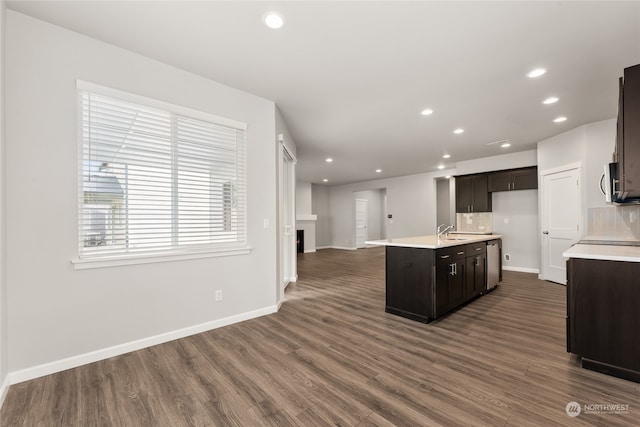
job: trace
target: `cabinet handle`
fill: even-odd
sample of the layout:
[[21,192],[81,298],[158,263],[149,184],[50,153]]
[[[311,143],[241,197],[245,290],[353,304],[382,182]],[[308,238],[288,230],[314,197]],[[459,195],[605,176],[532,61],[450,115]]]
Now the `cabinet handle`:
[[475,248],[475,251],[480,251],[481,249],[482,248],[479,247]]
[[455,275],[457,274],[457,265],[456,263],[452,263],[451,265],[450,263],[450,275],[454,276]]
[[462,251],[461,252],[457,252],[457,255],[462,255],[466,252]]
[[439,258],[444,259],[448,258],[451,256],[449,255],[443,255]]

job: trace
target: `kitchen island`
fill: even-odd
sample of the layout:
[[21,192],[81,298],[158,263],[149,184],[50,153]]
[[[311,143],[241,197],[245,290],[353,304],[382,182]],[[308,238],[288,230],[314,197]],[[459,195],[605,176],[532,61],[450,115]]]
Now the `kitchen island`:
[[[501,235],[453,234],[439,237],[435,235],[370,241],[365,243],[385,246],[386,288],[385,312],[427,323],[474,299],[487,291],[488,278],[491,287],[501,280],[501,268],[500,259]],[[489,251],[493,267],[487,263],[487,242],[496,245],[497,253]],[[495,279],[489,277],[494,273]]]

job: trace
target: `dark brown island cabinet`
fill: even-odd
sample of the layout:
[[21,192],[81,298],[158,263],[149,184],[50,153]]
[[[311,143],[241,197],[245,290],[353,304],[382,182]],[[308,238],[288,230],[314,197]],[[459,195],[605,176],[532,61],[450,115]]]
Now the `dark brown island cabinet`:
[[640,262],[615,261],[594,259],[570,258],[567,262],[567,317],[566,321],[567,351],[580,356],[582,367],[640,383]]
[[487,289],[487,241],[472,243],[433,249],[412,247],[386,246],[386,300],[385,311],[414,320],[427,323],[476,298]]

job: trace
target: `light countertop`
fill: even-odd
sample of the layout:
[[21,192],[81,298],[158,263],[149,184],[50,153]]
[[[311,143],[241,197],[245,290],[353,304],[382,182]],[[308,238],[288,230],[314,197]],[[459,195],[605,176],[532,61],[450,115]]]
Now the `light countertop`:
[[583,244],[576,244],[562,254],[567,258],[576,258],[600,260],[619,261],[636,262],[640,262],[640,246],[612,245]]
[[435,235],[387,239],[383,240],[367,241],[364,243],[371,245],[393,246],[432,249],[462,245],[492,240],[501,238],[502,235],[455,234],[451,235],[449,239],[442,237],[440,239]]

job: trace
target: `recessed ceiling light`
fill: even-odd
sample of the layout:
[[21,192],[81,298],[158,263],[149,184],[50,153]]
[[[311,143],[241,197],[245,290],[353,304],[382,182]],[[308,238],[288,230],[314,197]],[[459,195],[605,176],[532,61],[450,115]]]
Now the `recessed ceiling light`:
[[375,171],[376,173],[380,173],[383,171],[380,169],[376,169]]
[[527,77],[532,78],[536,78],[541,76],[545,74],[548,71],[544,68],[538,68],[531,70],[527,75]]
[[501,146],[503,148],[507,148],[511,146],[512,145],[508,142],[504,142],[506,143],[502,143]]
[[443,157],[445,159],[447,159],[451,157],[451,155],[449,154],[444,154]]
[[333,161],[333,159],[331,158],[326,158],[326,162],[328,163],[332,163]]
[[328,179],[324,178],[326,179],[323,179],[323,182],[328,182]]
[[421,115],[426,116],[433,114],[434,111],[431,109],[427,109],[429,108],[425,109],[421,111]]
[[549,97],[543,101],[543,104],[547,105],[555,103],[560,99],[556,97]]
[[458,128],[454,130],[453,133],[456,134],[460,134],[464,132],[464,129],[460,128]]
[[438,164],[438,169],[442,170],[443,169],[446,167],[442,164],[440,164],[439,166]]
[[553,122],[558,123],[559,123],[563,122],[567,120],[567,117],[561,116],[553,120]]
[[277,29],[281,28],[284,24],[284,19],[282,15],[276,12],[269,12],[264,15],[263,20],[266,26],[273,29]]

